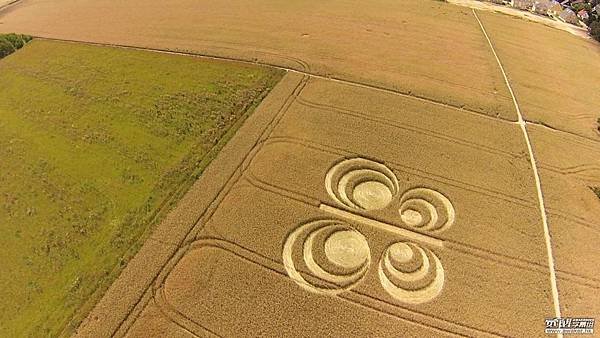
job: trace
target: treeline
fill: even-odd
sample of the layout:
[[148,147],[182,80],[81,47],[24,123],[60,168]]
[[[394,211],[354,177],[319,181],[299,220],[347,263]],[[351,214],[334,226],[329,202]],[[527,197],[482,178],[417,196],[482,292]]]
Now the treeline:
[[590,32],[590,34],[595,40],[600,41],[600,19],[597,18],[596,20],[591,22],[589,26]]
[[588,27],[590,35],[596,40],[600,42],[600,13],[598,13],[598,10],[594,10],[595,6],[599,4],[600,1],[596,0],[588,1],[582,3],[577,3],[572,6],[574,11],[577,12],[584,10],[589,14],[587,20],[583,20]]
[[18,34],[12,33],[7,34],[0,34],[0,59],[10,54],[23,47],[27,43],[32,40],[32,37],[27,35]]

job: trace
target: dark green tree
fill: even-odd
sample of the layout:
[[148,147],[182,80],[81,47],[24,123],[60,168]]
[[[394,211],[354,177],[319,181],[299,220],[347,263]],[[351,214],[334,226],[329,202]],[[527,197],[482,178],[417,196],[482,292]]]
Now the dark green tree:
[[593,21],[589,26],[590,30],[590,34],[595,40],[600,41],[600,21]]
[[10,34],[0,34],[0,59],[10,54],[23,47],[27,43],[32,40],[31,36],[20,34],[8,33]]
[[0,35],[0,58],[2,58],[12,53],[16,50],[12,43],[7,39],[4,36]]
[[18,49],[22,48],[25,43],[21,35],[18,35],[14,33],[8,33],[10,34],[5,34],[4,37],[6,40],[10,41],[13,46],[14,46],[15,50]]

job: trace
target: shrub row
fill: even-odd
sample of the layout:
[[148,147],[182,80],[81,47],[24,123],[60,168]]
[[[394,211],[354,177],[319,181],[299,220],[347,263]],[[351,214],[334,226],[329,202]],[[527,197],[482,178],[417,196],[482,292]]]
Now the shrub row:
[[589,25],[590,33],[590,34],[595,40],[600,41],[600,21],[594,21]]
[[27,35],[18,34],[12,33],[7,34],[0,34],[0,59],[12,53],[21,48],[33,38]]

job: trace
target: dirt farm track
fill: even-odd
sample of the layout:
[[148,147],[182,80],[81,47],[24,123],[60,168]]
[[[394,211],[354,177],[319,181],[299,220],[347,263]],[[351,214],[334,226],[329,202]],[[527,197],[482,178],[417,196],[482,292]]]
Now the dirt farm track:
[[586,82],[600,84],[600,48],[598,44],[557,29],[505,15],[429,0],[330,1],[84,0],[24,0],[0,10],[0,32],[19,32],[41,38],[175,52],[268,65],[288,71],[153,234],[77,330],[79,337],[218,336],[509,336],[544,337],[544,319],[557,316],[600,318],[600,251],[600,200],[591,188],[600,186],[600,136],[598,129],[600,94],[596,86],[585,85],[577,74],[585,74]]

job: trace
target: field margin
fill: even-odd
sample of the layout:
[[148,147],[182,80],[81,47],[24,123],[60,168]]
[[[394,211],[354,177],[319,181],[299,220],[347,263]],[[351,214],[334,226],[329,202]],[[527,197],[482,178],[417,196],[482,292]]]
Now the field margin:
[[[145,228],[140,232],[135,241],[125,252],[121,258],[121,262],[130,262],[147,240],[150,239],[150,235],[173,209],[194,183],[202,174],[210,163],[216,158],[219,153],[227,144],[244,123],[282,78],[286,74],[274,73],[267,80],[267,88],[241,108],[242,115],[232,125],[221,134],[218,141],[202,158],[197,167],[189,176],[178,182],[176,186],[173,190],[165,199],[160,202],[160,207],[148,217]],[[103,296],[112,283],[114,283],[127,265],[123,265],[117,264],[108,274],[104,280],[99,283],[94,291],[83,305],[77,311],[70,321],[64,323],[64,328],[60,335],[65,337],[71,335],[74,331],[88,315]]]
[[122,329],[126,330],[126,322],[131,313],[143,310],[145,296],[160,273],[184,243],[193,240],[193,230],[211,206],[217,199],[228,182],[240,172],[240,168],[248,155],[260,142],[265,131],[278,114],[303,77],[292,73],[287,73],[238,129],[230,134],[230,140],[204,170],[204,174],[196,181],[179,202],[153,230],[140,249],[110,286],[104,295],[87,316],[76,331],[75,336],[83,337],[98,336],[107,337],[117,335]]
[[[527,123],[523,117],[519,104],[499,56],[497,54],[493,44],[488,35],[486,30],[475,9],[472,9],[473,14],[477,20],[501,71],[512,98],[518,117],[518,124],[521,130],[528,149],[528,153],[533,173],[542,221],[547,252],[549,273],[555,316],[560,319],[561,314],[555,268],[555,262],[552,248],[551,239],[548,222],[548,218],[545,205],[539,172],[529,134],[527,130]],[[558,334],[558,337],[562,337],[562,334]]]

